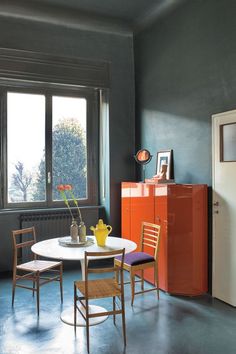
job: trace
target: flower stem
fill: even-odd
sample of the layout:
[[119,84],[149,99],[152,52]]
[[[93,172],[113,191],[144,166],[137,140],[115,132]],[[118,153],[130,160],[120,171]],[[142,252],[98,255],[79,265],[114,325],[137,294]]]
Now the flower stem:
[[74,217],[72,213],[71,209],[69,205],[69,203],[66,197],[66,195],[64,191],[60,191],[62,197],[65,203],[68,208],[71,215],[72,219],[74,219]]
[[75,205],[77,208],[80,220],[81,223],[82,221],[82,217],[80,209],[78,205],[78,203],[72,191],[70,189],[69,192],[70,193]]

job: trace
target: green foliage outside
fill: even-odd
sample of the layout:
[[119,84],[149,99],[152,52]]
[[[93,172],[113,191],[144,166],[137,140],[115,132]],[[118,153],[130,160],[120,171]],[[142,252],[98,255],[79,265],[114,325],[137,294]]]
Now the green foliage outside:
[[52,170],[53,180],[53,200],[59,200],[62,198],[56,188],[58,184],[72,184],[74,194],[77,199],[86,198],[86,179],[87,175],[86,160],[86,144],[84,131],[78,122],[72,118],[70,119],[65,119],[58,124],[53,131],[53,152],[52,156],[53,166]]
[[[71,184],[73,187],[73,192],[76,199],[85,198],[87,197],[87,193],[86,189],[87,181],[86,144],[85,133],[79,122],[72,118],[67,118],[60,121],[54,128],[52,134],[52,195],[53,200],[61,200],[60,194],[56,188],[58,184]],[[45,156],[43,156],[39,165],[36,177],[27,184],[26,190],[21,190],[24,194],[24,198],[26,198],[27,188],[33,190],[31,198],[27,198],[27,201],[31,200],[36,201],[44,201],[45,199],[46,178],[45,173]],[[12,176],[14,177],[12,184],[15,188],[15,190],[19,190],[19,182],[16,184],[17,177],[21,178],[19,175],[19,170]],[[23,170],[24,168],[23,163],[21,163]]]

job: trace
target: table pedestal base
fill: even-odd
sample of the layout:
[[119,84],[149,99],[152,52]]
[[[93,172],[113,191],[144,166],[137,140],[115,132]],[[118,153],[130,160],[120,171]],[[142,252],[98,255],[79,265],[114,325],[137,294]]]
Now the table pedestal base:
[[[61,320],[65,323],[74,326],[74,308],[72,307],[65,310],[61,313]],[[90,318],[89,321],[90,326],[96,325],[100,323],[105,321],[108,317],[109,316],[99,316],[101,317]],[[104,312],[106,311],[106,309],[102,307],[94,305],[89,305],[89,312],[95,313]],[[85,327],[86,325],[86,323],[84,319],[81,315],[77,309],[77,326],[81,327]]]

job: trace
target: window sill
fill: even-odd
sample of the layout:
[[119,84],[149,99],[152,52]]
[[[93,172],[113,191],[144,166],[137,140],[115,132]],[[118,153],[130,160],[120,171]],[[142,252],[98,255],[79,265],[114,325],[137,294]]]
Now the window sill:
[[[69,214],[69,212],[67,208],[65,207],[57,208],[59,207],[55,207],[51,208],[40,208],[32,209],[34,208],[26,209],[28,208],[6,209],[2,209],[0,210],[0,214],[8,215],[9,214],[20,214],[25,213],[23,214],[31,213],[29,214],[44,213],[52,213],[63,212],[68,211]],[[103,209],[104,207],[100,205],[98,206],[82,206],[80,207],[81,211],[90,210],[92,210]],[[76,211],[77,209],[73,207],[71,209]]]

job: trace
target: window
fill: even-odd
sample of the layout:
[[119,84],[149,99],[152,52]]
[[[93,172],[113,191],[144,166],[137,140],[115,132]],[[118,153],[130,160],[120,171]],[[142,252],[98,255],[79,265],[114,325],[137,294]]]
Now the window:
[[59,197],[56,187],[58,184],[63,183],[61,176],[63,176],[68,182],[74,186],[74,193],[76,198],[85,199],[87,198],[87,158],[86,135],[86,99],[82,98],[60,97],[54,97],[52,99],[52,166],[53,200],[57,200]]
[[28,87],[7,87],[2,89],[2,130],[2,163],[4,194],[4,207],[50,206],[61,205],[61,197],[57,190],[57,184],[72,184],[75,197],[79,200],[81,205],[97,204],[98,198],[98,178],[97,174],[98,158],[98,142],[97,91],[93,89],[78,89],[68,86],[62,89],[57,86],[39,87],[35,84]]
[[236,161],[236,123],[231,123],[227,124],[224,124],[220,126],[220,161],[223,162],[229,162]]

